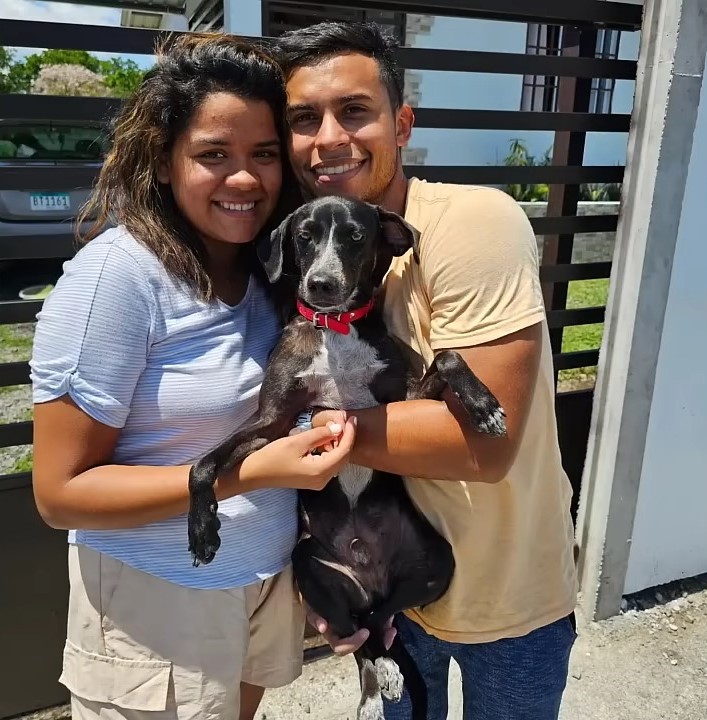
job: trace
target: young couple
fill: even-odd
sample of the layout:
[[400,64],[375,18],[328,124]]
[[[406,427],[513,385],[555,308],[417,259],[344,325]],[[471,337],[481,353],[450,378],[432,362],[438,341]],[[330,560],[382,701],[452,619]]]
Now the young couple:
[[[552,360],[539,281],[535,239],[523,211],[500,190],[427,183],[403,174],[400,151],[409,142],[414,116],[404,101],[392,43],[372,25],[328,23],[283,35],[274,58],[227,35],[186,35],[166,47],[113,126],[113,143],[84,216],[95,224],[39,314],[31,368],[35,408],[34,491],[39,512],[51,527],[69,529],[70,611],[61,682],[71,691],[73,720],[252,720],[265,688],[290,684],[301,672],[304,616],[288,564],[297,533],[296,489],[321,489],[346,461],[403,474],[415,503],[453,546],[457,568],[450,589],[438,602],[395,618],[395,628],[426,678],[431,719],[446,719],[448,662],[453,656],[463,672],[464,717],[473,720],[550,720],[557,717],[574,633],[575,578],[569,483],[561,468],[555,423]],[[331,412],[315,414],[314,429],[273,442],[217,481],[223,545],[215,562],[194,569],[186,545],[189,466],[255,412],[262,374],[282,328],[252,249],[255,237],[272,229],[298,202],[298,186],[306,196],[337,194],[357,197],[399,213],[421,232],[419,265],[408,255],[396,258],[385,281],[384,312],[389,329],[402,341],[419,373],[440,349],[457,349],[507,411],[508,437],[494,440],[464,430],[452,400],[401,402],[350,413],[336,447],[316,456],[308,451],[329,444]],[[349,652],[365,640],[365,630],[350,638],[331,637],[322,618],[311,618],[339,653]],[[386,718],[409,718],[409,699],[385,707]]]

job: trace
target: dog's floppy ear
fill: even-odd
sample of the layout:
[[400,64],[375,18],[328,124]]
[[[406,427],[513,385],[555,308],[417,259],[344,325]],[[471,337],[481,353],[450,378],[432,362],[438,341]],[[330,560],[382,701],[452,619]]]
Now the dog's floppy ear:
[[289,236],[292,214],[290,214],[268,235],[261,236],[257,243],[257,254],[271,284],[278,281],[282,275],[284,258],[285,246]]
[[418,230],[408,223],[399,215],[381,207],[377,207],[379,219],[384,238],[391,247],[395,256],[402,256],[408,249],[412,248],[415,260],[419,262],[418,247],[420,234]]

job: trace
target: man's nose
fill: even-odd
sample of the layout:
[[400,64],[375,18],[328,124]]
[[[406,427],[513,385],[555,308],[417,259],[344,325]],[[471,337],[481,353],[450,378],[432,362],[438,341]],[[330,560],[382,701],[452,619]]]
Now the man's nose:
[[316,137],[316,146],[325,149],[332,149],[349,143],[349,135],[348,133],[333,113],[326,113],[323,118]]

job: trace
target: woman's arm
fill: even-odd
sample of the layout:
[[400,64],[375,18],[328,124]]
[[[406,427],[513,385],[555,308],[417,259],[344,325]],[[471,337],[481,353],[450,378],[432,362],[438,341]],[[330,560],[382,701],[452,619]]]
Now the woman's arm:
[[[189,506],[188,480],[189,466],[129,466],[109,464],[120,432],[95,420],[81,410],[68,396],[34,406],[34,459],[33,482],[36,505],[45,522],[54,528],[111,529],[141,526],[186,512]],[[276,441],[250,456],[230,473],[217,479],[216,493],[219,499],[265,487],[289,487],[321,489],[346,460],[353,444],[355,421],[351,419],[339,434],[337,427],[323,427]],[[319,455],[309,455],[311,450],[340,435],[338,445]]]

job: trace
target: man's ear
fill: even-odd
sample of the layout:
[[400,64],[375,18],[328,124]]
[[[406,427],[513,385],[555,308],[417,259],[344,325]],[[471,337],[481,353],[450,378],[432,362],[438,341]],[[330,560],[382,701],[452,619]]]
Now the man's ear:
[[398,148],[405,148],[409,143],[414,123],[414,113],[410,105],[404,103],[397,112],[396,125],[396,140]]
[[415,260],[419,262],[418,249],[420,234],[418,230],[408,223],[399,215],[380,207],[377,208],[381,230],[384,238],[391,248],[394,256],[401,256],[412,247]]
[[292,214],[290,214],[268,235],[261,236],[257,241],[256,250],[259,259],[271,284],[276,282],[281,278],[283,267],[284,249],[289,237]]

